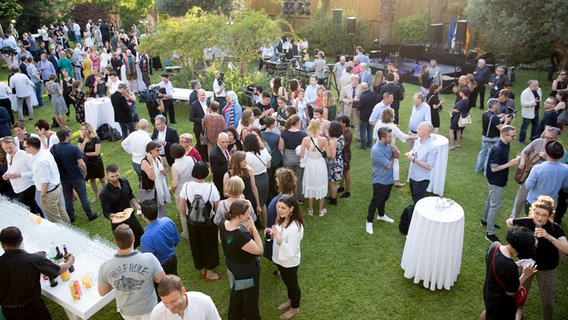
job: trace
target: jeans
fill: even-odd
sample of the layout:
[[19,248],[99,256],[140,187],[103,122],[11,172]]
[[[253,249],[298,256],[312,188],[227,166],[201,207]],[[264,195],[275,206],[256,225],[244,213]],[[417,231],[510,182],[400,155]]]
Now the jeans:
[[121,126],[122,135],[122,139],[125,139],[128,135],[130,133],[134,132],[134,127],[133,122],[119,122],[120,128]]
[[86,190],[86,184],[84,179],[82,179],[71,181],[62,179],[61,182],[63,189],[66,210],[71,221],[75,221],[76,217],[73,204],[73,189],[77,192],[77,196],[79,197],[82,207],[87,216],[88,217],[92,217],[93,213],[90,206],[90,202]]
[[384,185],[377,183],[373,183],[373,197],[369,205],[368,209],[367,222],[372,223],[374,218],[375,211],[378,211],[379,216],[385,216],[385,205],[387,200],[389,199],[393,184],[388,185]]
[[495,219],[500,207],[501,202],[504,189],[504,187],[489,184],[489,192],[487,200],[486,200],[482,217],[482,221],[486,221],[487,225],[486,230],[487,234],[491,235],[495,233],[494,229],[495,223]]
[[360,134],[361,148],[368,148],[372,147],[372,142],[373,126],[368,123],[370,122],[360,120],[359,123],[359,130]]
[[523,211],[525,206],[526,200],[528,193],[528,191],[524,183],[519,187],[519,189],[515,198],[514,206],[511,213],[510,218],[516,218],[520,216],[521,211]]
[[415,205],[418,201],[426,196],[426,191],[430,183],[430,180],[414,181],[416,180],[410,179],[409,178],[409,182],[412,198]]
[[536,113],[534,118],[533,119],[529,119],[523,118],[521,129],[519,136],[519,142],[524,143],[525,141],[527,130],[530,123],[531,125],[531,133],[529,137],[532,139],[536,134],[538,127],[539,121],[539,117],[538,113]]
[[479,172],[487,170],[486,169],[489,152],[496,142],[482,141],[481,149],[480,149],[475,166],[475,172]]
[[39,107],[43,107],[44,106],[43,102],[42,93],[42,83],[40,82],[35,82],[35,92],[38,102]]
[[137,175],[139,183],[140,183],[141,179],[141,164],[139,163],[132,162],[132,166]]

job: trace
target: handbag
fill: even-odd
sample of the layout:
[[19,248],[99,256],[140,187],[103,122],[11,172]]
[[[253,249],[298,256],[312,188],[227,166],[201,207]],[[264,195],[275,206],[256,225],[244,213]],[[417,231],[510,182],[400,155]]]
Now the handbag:
[[526,180],[527,179],[529,174],[532,169],[540,159],[539,150],[541,150],[545,141],[544,139],[539,147],[539,148],[534,149],[526,159],[524,168],[522,170],[519,166],[517,168],[514,175],[514,180],[519,184],[523,184]]
[[316,149],[320,152],[326,163],[328,170],[331,166],[332,167],[337,165],[336,159],[327,157],[326,151],[324,149],[323,151],[318,148],[317,144],[315,144],[314,140],[310,136],[310,138]]
[[[525,304],[527,297],[527,291],[525,287],[521,285],[517,291],[513,296],[515,300],[517,307],[521,307]],[[504,285],[498,277],[495,268],[495,259],[497,252],[497,251],[501,245],[500,244],[495,247],[492,260],[492,269],[493,275],[496,281],[505,289]]]
[[559,115],[558,113],[557,119],[557,123],[561,125],[567,125],[568,123],[568,113],[566,109],[565,109],[561,111]]
[[156,197],[156,189],[139,189],[138,194],[139,203],[141,203],[146,200],[150,200],[156,202],[157,202]]
[[465,127],[472,124],[471,114],[466,114],[468,115],[464,117],[463,115],[459,118],[458,125],[461,128]]

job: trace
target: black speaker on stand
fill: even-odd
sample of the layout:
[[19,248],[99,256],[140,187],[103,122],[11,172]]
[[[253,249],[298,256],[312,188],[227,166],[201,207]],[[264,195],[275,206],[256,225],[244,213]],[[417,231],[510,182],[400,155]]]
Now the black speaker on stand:
[[455,40],[456,43],[465,44],[467,28],[467,20],[458,20],[457,23],[456,31]]
[[442,44],[443,40],[443,25],[442,23],[438,23],[436,24],[430,24],[429,33],[429,43],[436,46]]
[[332,11],[332,15],[334,24],[341,24],[342,16],[342,9],[333,9]]

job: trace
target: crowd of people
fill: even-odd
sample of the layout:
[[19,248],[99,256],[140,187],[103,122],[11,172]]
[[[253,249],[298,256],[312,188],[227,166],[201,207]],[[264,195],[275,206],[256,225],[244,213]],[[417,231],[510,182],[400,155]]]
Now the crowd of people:
[[[24,33],[19,46],[12,32],[8,32],[2,46],[12,46],[18,55],[3,55],[13,73],[7,85],[0,83],[0,118],[3,131],[2,150],[5,154],[3,194],[19,199],[35,213],[55,222],[73,223],[77,219],[72,202],[77,196],[89,222],[103,215],[109,220],[119,255],[100,267],[99,291],[102,296],[114,288],[122,316],[156,319],[176,314],[187,317],[220,318],[210,297],[196,292],[187,292],[177,274],[175,248],[181,239],[188,239],[195,268],[206,282],[225,278],[219,268],[218,238],[222,245],[230,288],[229,319],[261,319],[258,306],[261,254],[276,265],[287,290],[287,300],[280,304],[281,319],[289,319],[299,312],[301,297],[298,275],[305,218],[300,206],[307,199],[307,215],[325,217],[340,200],[351,197],[351,148],[356,139],[361,150],[371,149],[373,194],[366,217],[366,233],[373,234],[373,220],[394,223],[385,208],[393,187],[402,188],[399,159],[403,156],[409,164],[408,182],[414,204],[424,197],[439,153],[431,134],[439,134],[441,111],[445,102],[438,95],[442,85],[441,69],[433,59],[420,73],[421,92],[414,94],[407,131],[398,127],[400,102],[406,97],[402,75],[393,63],[373,76],[364,49],[359,46],[352,62],[342,57],[333,68],[339,89],[337,96],[322,85],[323,76],[316,72],[305,85],[294,79],[273,78],[269,88],[254,87],[254,106],[243,109],[234,91],[226,91],[222,72],[216,71],[212,88],[216,99],[209,102],[199,80],[193,80],[189,119],[193,124],[193,134],[179,132],[169,125],[177,123],[168,73],[161,75],[161,103],[147,104],[150,120],[138,118],[133,93],[149,87],[149,58],[137,50],[139,33],[134,25],[129,35],[100,20],[90,21],[83,29],[73,21],[42,26],[40,44]],[[534,259],[519,281],[528,285],[534,274],[538,278],[544,319],[552,319],[557,261],[549,261],[552,253],[568,253],[568,242],[559,224],[566,210],[568,175],[565,150],[558,142],[562,125],[558,120],[565,110],[568,81],[564,70],[554,82],[548,99],[533,79],[520,96],[523,120],[518,142],[525,143],[527,127],[532,123],[531,142],[519,157],[509,160],[509,144],[516,139],[516,129],[509,124],[516,114],[512,85],[499,66],[493,78],[481,58],[474,74],[459,77],[449,125],[450,150],[460,148],[464,128],[460,122],[478,104],[484,110],[486,85],[491,87],[486,111],[482,117],[482,145],[474,171],[485,173],[490,191],[480,223],[487,226],[486,239],[497,244],[495,220],[510,167],[526,170],[508,226],[520,225],[533,230],[530,234],[515,227],[507,235],[508,246],[491,245],[487,258],[488,271],[484,291],[487,319],[495,319],[506,312],[498,303],[512,305],[509,296],[520,285],[511,268],[513,254]],[[121,177],[117,164],[103,165],[100,140],[91,124],[85,122],[84,103],[88,98],[109,96],[122,131],[122,148],[132,156],[132,168],[137,174],[138,196],[134,195],[130,181]],[[41,119],[34,124],[37,134],[26,132],[25,110],[33,121],[33,105],[42,106],[42,83],[50,97],[53,110],[53,123]],[[11,251],[21,248],[21,233],[7,227],[0,235],[0,243]],[[78,145],[70,144],[69,111],[72,104],[81,127]],[[133,272],[109,272],[125,260],[148,269],[144,275]],[[167,215],[166,205],[174,200],[182,226],[181,234]],[[141,212],[146,229],[134,214],[119,223],[113,223],[118,213],[133,207]],[[120,283],[125,276],[144,283],[135,293]],[[401,155],[396,145],[397,139],[408,143],[410,151]],[[536,253],[526,251],[533,237],[539,238]],[[42,261],[42,268],[28,272],[58,273]],[[19,307],[21,301],[0,298],[0,304]],[[195,220],[194,211],[210,216],[205,222]],[[86,190],[87,179],[96,197],[89,201]],[[318,52],[315,65],[325,64],[325,53]],[[16,92],[17,108],[8,103],[13,88]],[[91,205],[100,200],[102,213],[92,212]],[[7,119],[14,109],[18,111],[19,122]],[[539,121],[540,101],[545,99],[543,119]],[[530,213],[530,218],[519,218],[522,209]],[[199,307],[187,312],[188,302]],[[498,277],[490,268],[499,268]],[[554,215],[554,200],[559,199]]]

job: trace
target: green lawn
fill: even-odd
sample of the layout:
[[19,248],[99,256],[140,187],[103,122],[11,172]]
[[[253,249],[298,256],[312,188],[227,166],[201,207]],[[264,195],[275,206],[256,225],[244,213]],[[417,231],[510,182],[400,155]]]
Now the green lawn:
[[[395,219],[395,223],[375,222],[375,235],[365,234],[365,218],[372,191],[369,172],[372,168],[368,151],[353,148],[352,181],[352,198],[341,199],[336,207],[326,205],[329,214],[324,217],[307,217],[299,279],[303,295],[300,314],[295,319],[476,319],[483,308],[482,290],[485,274],[484,255],[489,243],[484,239],[485,229],[479,222],[487,192],[487,183],[483,175],[474,173],[473,169],[480,144],[481,110],[472,110],[474,124],[466,129],[461,149],[450,151],[444,196],[454,200],[464,208],[466,221],[461,272],[451,290],[430,291],[412,280],[404,278],[400,263],[406,237],[399,233],[397,225],[403,208],[412,202],[408,186],[393,190],[387,206],[387,214]],[[183,240],[176,250],[179,261],[178,270],[188,290],[202,291],[212,297],[222,317],[226,319],[229,300],[228,280],[210,283],[200,279],[199,274],[194,268],[187,240]],[[280,312],[276,307],[286,299],[286,290],[282,280],[271,274],[276,268],[262,259],[260,311],[264,319],[277,319]],[[119,142],[103,142],[102,154],[105,164],[118,163],[122,174],[135,186],[136,176],[130,165],[130,157],[122,149]],[[560,268],[556,302],[556,319],[568,319],[568,272],[563,264]],[[77,201],[78,211],[76,225],[111,241],[110,223],[102,218],[88,224]],[[518,187],[510,176],[497,222],[502,226],[509,215]],[[544,93],[549,91],[550,85],[543,74],[529,71],[518,71],[514,90],[518,101],[528,79],[540,77]],[[419,88],[406,84],[407,93],[400,110],[401,128],[406,131],[411,108],[411,97]],[[537,319],[541,316],[537,290],[532,290],[525,309],[525,319]],[[188,105],[177,105],[176,111],[178,133],[191,132],[191,126],[188,120]],[[92,319],[120,319],[113,303],[95,315]],[[447,95],[442,118],[441,134],[448,135],[450,101],[454,98]],[[66,319],[65,315],[60,307],[50,302],[48,304],[54,319]],[[51,119],[50,108],[36,109],[36,119]],[[168,205],[168,214],[180,227],[174,203]],[[408,162],[401,159],[401,181],[407,178]],[[73,143],[77,141],[79,127],[72,116]],[[514,141],[511,148],[511,155],[515,155],[523,146]],[[138,110],[141,117],[147,117],[145,106],[140,104]],[[504,240],[506,229],[497,229],[497,235]],[[400,152],[408,151],[407,144],[399,143]],[[522,120],[520,114],[512,125],[519,127]],[[6,79],[7,70],[0,70],[0,78]],[[217,271],[226,272],[223,261]],[[33,131],[32,122],[27,120],[28,130]],[[100,211],[100,204],[96,203],[93,210]],[[568,139],[563,136],[562,143],[567,146]],[[203,84],[208,90],[211,85]]]

